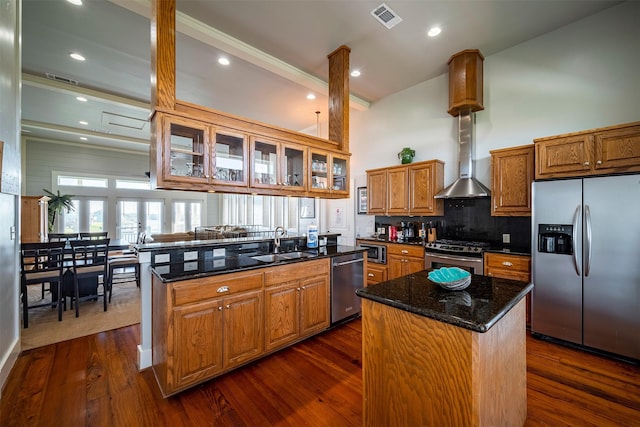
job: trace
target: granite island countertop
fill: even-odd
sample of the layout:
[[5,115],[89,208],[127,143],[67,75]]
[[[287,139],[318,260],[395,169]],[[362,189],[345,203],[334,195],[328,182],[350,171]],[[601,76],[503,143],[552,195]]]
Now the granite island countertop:
[[158,277],[162,282],[173,282],[183,280],[192,279],[253,269],[307,261],[355,253],[364,252],[364,248],[342,245],[336,246],[324,246],[317,249],[301,249],[307,256],[303,258],[291,259],[284,259],[272,262],[266,262],[257,260],[252,257],[260,254],[254,253],[235,254],[219,257],[212,257],[213,252],[209,252],[210,256],[206,255],[197,259],[171,263],[159,264],[151,267],[152,273]]
[[477,332],[486,332],[497,322],[529,292],[533,289],[533,284],[524,282],[478,275],[472,275],[472,283],[463,291],[452,291],[444,289],[428,279],[427,275],[431,268],[412,274],[356,290],[356,294],[361,297],[419,315],[431,318]]

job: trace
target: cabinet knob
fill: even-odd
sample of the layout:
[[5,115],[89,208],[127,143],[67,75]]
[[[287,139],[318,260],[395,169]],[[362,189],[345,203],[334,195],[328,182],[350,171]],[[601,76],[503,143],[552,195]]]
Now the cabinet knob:
[[514,265],[510,262],[508,261],[504,261],[503,260],[502,265],[510,267]]
[[226,307],[228,309],[230,309],[230,304],[227,304]]
[[599,159],[596,163],[597,165],[601,165],[602,163],[601,159],[600,161]]
[[374,274],[372,273],[368,273],[368,277],[374,277]]
[[584,166],[589,166],[590,164],[590,162],[586,161],[588,162],[584,162]]
[[221,307],[220,305],[218,308],[219,311],[222,311],[223,309],[222,305]]
[[408,250],[401,250],[401,253],[406,254],[408,254]]
[[298,291],[299,291],[302,289],[299,287],[295,289]]

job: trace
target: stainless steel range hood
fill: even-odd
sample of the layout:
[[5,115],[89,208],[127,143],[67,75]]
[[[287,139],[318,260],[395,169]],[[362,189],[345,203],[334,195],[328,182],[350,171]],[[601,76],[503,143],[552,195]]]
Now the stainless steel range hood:
[[490,190],[474,177],[475,159],[475,137],[474,133],[475,119],[475,113],[467,111],[461,111],[458,117],[459,121],[459,176],[457,180],[437,194],[435,198],[441,199],[456,198],[471,198],[486,197],[490,196]]

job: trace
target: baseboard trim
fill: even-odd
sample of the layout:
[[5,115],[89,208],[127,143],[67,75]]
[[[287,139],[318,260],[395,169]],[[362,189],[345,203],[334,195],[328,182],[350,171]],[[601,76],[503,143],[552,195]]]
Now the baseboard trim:
[[10,347],[9,351],[5,355],[0,365],[0,401],[2,398],[2,393],[12,369],[16,362],[19,356],[20,352],[20,341],[18,336],[14,341]]
[[139,371],[141,371],[152,366],[152,353],[151,349],[146,349],[148,350],[143,349],[141,345],[137,345],[138,355],[138,367]]

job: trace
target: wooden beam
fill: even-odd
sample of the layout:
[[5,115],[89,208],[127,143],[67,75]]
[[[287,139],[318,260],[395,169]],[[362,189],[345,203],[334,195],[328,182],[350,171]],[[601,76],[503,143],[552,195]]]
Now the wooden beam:
[[343,45],[328,55],[329,63],[329,103],[328,107],[329,117],[329,135],[328,139],[338,143],[338,148],[345,153],[349,153],[349,61],[350,47]]
[[163,108],[174,109],[176,94],[176,66],[175,43],[175,19],[176,11],[175,0],[152,0],[151,23],[151,107],[152,113],[157,108]]

